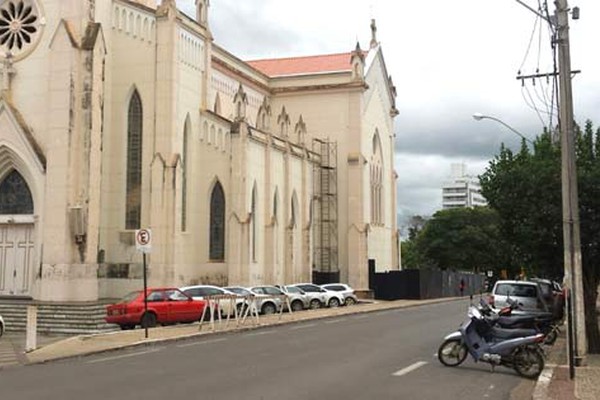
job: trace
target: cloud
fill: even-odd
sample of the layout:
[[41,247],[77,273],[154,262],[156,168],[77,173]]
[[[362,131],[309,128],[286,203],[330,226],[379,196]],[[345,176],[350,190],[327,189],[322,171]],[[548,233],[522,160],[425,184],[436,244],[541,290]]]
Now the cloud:
[[[463,0],[459,3],[445,0],[391,1],[350,2],[346,0],[219,0],[211,2],[209,19],[215,42],[242,59],[283,57],[351,51],[358,40],[365,49],[370,39],[370,18],[377,18],[377,37],[383,47],[387,68],[398,91],[396,103],[400,113],[395,119],[398,214],[403,215],[430,215],[441,207],[441,188],[454,162],[465,162],[470,173],[480,175],[503,143],[516,151],[520,146],[520,138],[502,125],[491,120],[474,121],[471,115],[477,112],[497,117],[532,140],[548,123],[544,95],[540,88],[547,83],[543,80],[527,81],[524,88],[516,78],[520,70],[524,75],[553,70],[547,25],[536,22],[536,16],[516,2],[491,0]],[[581,10],[581,19],[570,23],[572,69],[583,70],[573,80],[574,113],[577,122],[582,123],[588,118],[600,126],[600,57],[595,50],[600,27],[595,16],[600,15],[600,3],[596,0],[577,0]],[[178,4],[191,16],[194,11],[193,0],[178,0]],[[532,99],[539,111],[532,108]]]

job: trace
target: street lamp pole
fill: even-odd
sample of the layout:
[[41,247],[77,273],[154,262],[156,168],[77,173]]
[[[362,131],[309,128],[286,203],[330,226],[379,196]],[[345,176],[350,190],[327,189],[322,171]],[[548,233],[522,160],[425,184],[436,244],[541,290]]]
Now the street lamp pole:
[[479,121],[483,119],[489,119],[497,122],[501,124],[523,139],[531,144],[533,144],[533,142],[518,131],[503,121],[495,117],[487,115],[484,115],[480,113],[475,113],[471,116],[477,121]]

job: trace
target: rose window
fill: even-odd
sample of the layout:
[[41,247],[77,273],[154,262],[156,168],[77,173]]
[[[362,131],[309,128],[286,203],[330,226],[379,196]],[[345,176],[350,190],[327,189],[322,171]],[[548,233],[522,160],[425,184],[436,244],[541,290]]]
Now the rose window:
[[5,2],[0,8],[0,48],[5,55],[8,53],[17,58],[22,58],[30,47],[37,42],[44,21],[39,15],[39,9],[35,0],[10,0]]

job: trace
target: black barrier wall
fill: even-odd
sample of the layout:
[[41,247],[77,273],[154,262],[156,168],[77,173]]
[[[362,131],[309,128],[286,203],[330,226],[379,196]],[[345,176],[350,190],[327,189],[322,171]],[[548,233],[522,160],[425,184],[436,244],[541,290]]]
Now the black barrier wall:
[[412,269],[399,271],[391,271],[380,273],[370,273],[370,287],[374,292],[375,299],[389,300],[404,299],[426,299],[448,297],[456,297],[461,295],[461,279],[464,283],[463,296],[479,294],[484,288],[485,276],[482,274],[424,269],[425,270]]

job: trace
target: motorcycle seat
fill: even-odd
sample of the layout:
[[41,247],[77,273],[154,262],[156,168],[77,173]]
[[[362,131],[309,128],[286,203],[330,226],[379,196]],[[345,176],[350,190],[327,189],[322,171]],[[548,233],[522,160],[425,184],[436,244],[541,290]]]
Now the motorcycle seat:
[[493,338],[500,339],[509,339],[522,337],[531,336],[538,334],[537,330],[533,329],[508,329],[493,327],[490,332],[490,334]]

